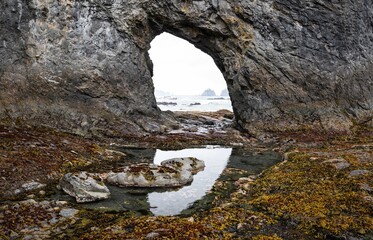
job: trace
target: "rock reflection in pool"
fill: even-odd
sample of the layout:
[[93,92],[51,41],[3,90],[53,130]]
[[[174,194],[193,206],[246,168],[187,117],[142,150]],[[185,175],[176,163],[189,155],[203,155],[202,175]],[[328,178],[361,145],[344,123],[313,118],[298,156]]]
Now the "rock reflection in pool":
[[[277,153],[270,151],[258,153],[239,148],[226,148],[214,146],[210,146],[203,148],[196,148],[173,151],[169,151],[142,149],[121,149],[128,154],[128,159],[117,164],[122,166],[139,162],[148,162],[152,161],[157,164],[164,160],[177,157],[195,157],[204,161],[206,166],[204,170],[196,174],[192,183],[181,188],[123,188],[107,185],[112,195],[109,199],[100,202],[79,204],[80,207],[92,209],[100,209],[121,211],[126,210],[136,211],[145,214],[151,213],[155,215],[176,215],[191,206],[197,201],[205,197],[215,184],[216,180],[224,178],[222,174],[225,168],[231,168],[243,170],[247,174],[257,174],[275,164],[281,160],[281,156]],[[74,202],[74,199],[60,192],[54,198]]]
[[196,174],[192,183],[189,185],[175,191],[161,192],[153,192],[148,194],[148,200],[151,207],[150,211],[155,215],[174,215],[178,214],[185,209],[191,204],[197,200],[201,199],[205,195],[207,191],[211,190],[215,182],[226,167],[228,161],[232,151],[232,148],[213,148],[186,149],[177,151],[167,151],[157,150],[154,160],[154,164],[160,164],[161,161],[172,158],[179,157],[194,157],[204,161],[206,166],[204,170]]

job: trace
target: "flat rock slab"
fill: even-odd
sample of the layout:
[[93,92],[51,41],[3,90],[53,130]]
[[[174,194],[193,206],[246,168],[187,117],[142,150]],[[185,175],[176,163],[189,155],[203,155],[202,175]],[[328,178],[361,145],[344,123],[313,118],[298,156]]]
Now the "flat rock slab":
[[177,187],[185,185],[193,181],[193,176],[191,171],[187,171],[175,168],[171,166],[162,166],[150,164],[143,163],[129,166],[124,168],[122,172],[116,173],[112,172],[108,174],[107,181],[108,183],[123,187]]
[[69,173],[65,174],[60,181],[60,186],[64,192],[75,198],[78,203],[92,202],[109,198],[110,194],[109,190],[101,180],[97,180],[93,178],[94,174],[90,174],[85,172],[78,173],[80,174]]

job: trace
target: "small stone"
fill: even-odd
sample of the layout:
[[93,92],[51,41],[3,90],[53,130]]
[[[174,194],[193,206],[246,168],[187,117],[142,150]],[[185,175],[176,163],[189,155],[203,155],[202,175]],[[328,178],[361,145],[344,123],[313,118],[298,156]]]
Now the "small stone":
[[40,191],[39,192],[40,195],[45,195],[47,193],[43,190],[42,190]]
[[42,184],[38,182],[34,181],[30,182],[29,182],[22,185],[22,187],[24,190],[25,191],[31,191],[42,188],[46,186],[46,184]]
[[35,198],[35,195],[33,194],[29,194],[31,195],[27,195],[27,198],[31,199]]
[[50,202],[48,201],[43,201],[38,204],[43,207],[45,209],[49,207],[50,207]]
[[350,172],[349,177],[357,177],[363,175],[365,175],[371,173],[369,170],[354,170]]
[[56,224],[59,220],[57,218],[53,217],[50,221],[49,219],[49,223],[52,224]]
[[152,232],[146,235],[146,239],[148,239],[157,238],[160,234],[156,232]]
[[66,201],[56,201],[56,205],[61,207],[62,206],[66,205],[69,203]]
[[19,234],[13,231],[11,231],[10,236],[12,239],[15,238],[19,237]]
[[239,230],[242,229],[243,225],[244,224],[240,223],[237,225],[237,229]]
[[339,159],[334,159],[326,160],[321,163],[326,164],[328,164],[332,166],[336,169],[338,170],[342,170],[348,168],[350,165],[346,160],[342,158],[337,158]]
[[194,218],[193,217],[189,217],[191,218],[187,218],[189,219],[186,221],[191,222],[193,223],[194,222]]
[[358,184],[360,185],[360,189],[369,193],[371,193],[373,191],[372,187],[371,187],[366,183],[360,183],[362,184]]
[[368,202],[371,203],[373,203],[373,197],[371,196],[365,196],[363,199]]
[[67,218],[74,217],[79,211],[79,210],[71,208],[64,208],[66,209],[62,209],[59,214],[61,216]]
[[21,201],[20,204],[23,205],[35,205],[38,203],[33,199],[27,199],[29,200]]
[[14,191],[14,195],[15,193],[16,195],[21,193],[21,190],[19,189],[17,189]]

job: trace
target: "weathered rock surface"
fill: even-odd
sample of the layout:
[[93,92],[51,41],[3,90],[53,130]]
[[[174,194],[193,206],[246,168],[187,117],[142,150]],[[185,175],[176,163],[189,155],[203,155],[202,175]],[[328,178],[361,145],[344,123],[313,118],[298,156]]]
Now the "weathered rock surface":
[[73,197],[75,197],[77,202],[80,203],[88,202],[92,202],[109,198],[110,194],[109,190],[102,181],[97,181],[93,178],[86,172],[82,172],[78,174],[69,173],[65,174],[60,181],[60,187],[68,194]]
[[211,56],[225,77],[237,122],[243,128],[255,134],[262,130],[286,130],[307,126],[318,129],[347,130],[354,121],[372,124],[373,92],[373,1],[347,1],[308,0],[302,1],[278,0],[248,1],[214,0],[185,1],[175,0],[149,1],[98,0],[70,1],[22,1],[0,0],[0,119],[23,120],[36,125],[45,124],[82,134],[111,135],[145,132],[162,132],[175,123],[170,113],[163,113],[157,108],[152,80],[152,63],[148,55],[149,44],[155,36],[166,31],[187,40]]
[[187,171],[171,167],[172,166],[160,166],[152,164],[147,164],[138,164],[129,166],[124,168],[122,172],[115,173],[113,172],[109,173],[107,178],[107,182],[111,184],[117,185],[123,187],[177,187],[182,186],[189,183],[193,181],[193,176],[191,171]]
[[199,172],[204,170],[205,166],[205,165],[204,161],[198,159],[193,157],[187,157],[183,158],[174,158],[162,161],[161,164],[161,166],[169,166],[177,169],[181,171],[189,171],[193,174],[195,174]]

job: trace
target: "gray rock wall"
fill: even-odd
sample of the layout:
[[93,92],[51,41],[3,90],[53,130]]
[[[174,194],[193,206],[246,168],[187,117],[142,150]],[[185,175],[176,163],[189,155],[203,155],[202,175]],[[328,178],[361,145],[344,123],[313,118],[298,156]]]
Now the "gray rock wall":
[[0,115],[2,119],[25,120],[33,124],[48,125],[83,134],[121,135],[149,131],[162,131],[173,122],[172,116],[160,112],[156,105],[152,80],[152,64],[147,52],[151,41],[156,35],[166,31],[189,41],[202,50],[212,56],[226,79],[237,121],[244,128],[255,134],[264,130],[282,130],[308,127],[319,129],[347,130],[354,121],[367,121],[372,118],[373,98],[373,3],[369,1],[278,0],[250,1],[180,0],[158,1],[142,0],[89,0],[84,1],[64,0],[0,0]]

